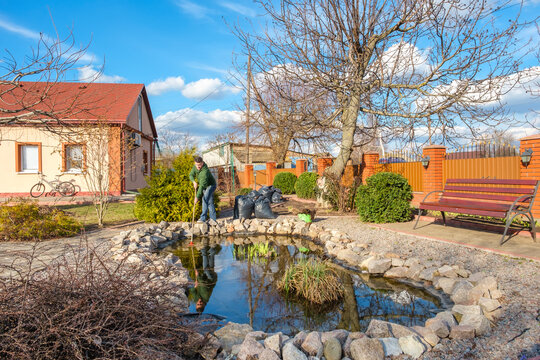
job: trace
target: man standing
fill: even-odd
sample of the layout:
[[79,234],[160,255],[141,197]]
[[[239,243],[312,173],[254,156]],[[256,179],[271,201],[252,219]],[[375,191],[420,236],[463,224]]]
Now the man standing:
[[189,178],[193,183],[196,193],[194,204],[196,204],[202,198],[202,211],[201,216],[198,222],[205,222],[207,219],[207,211],[211,220],[216,220],[216,212],[214,204],[213,197],[216,187],[216,182],[208,167],[200,156],[196,156],[194,159],[195,163],[189,175]]

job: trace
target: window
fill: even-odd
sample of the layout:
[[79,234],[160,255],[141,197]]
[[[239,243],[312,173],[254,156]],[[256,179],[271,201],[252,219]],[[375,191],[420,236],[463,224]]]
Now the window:
[[148,153],[147,151],[143,151],[143,173],[146,175],[148,175],[149,168],[148,159]]
[[63,164],[62,168],[63,172],[80,173],[84,170],[85,162],[85,148],[84,144],[73,144],[69,143],[67,144],[63,144]]
[[16,143],[16,172],[23,173],[35,173],[41,171],[41,143]]
[[139,95],[138,100],[138,122],[139,128],[138,128],[142,133],[142,99]]

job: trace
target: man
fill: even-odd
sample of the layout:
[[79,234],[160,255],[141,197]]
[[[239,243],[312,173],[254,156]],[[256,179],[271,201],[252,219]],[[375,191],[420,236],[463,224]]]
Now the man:
[[193,183],[196,193],[194,204],[195,204],[202,199],[202,211],[201,216],[198,222],[205,222],[207,219],[207,211],[211,220],[216,220],[216,212],[214,204],[213,197],[216,187],[216,182],[208,167],[200,156],[196,156],[194,159],[194,165],[189,175],[189,178]]
[[216,248],[215,245],[209,246],[209,239],[206,239],[200,252],[203,260],[203,268],[201,274],[195,267],[195,282],[194,287],[189,290],[189,297],[192,302],[195,302],[195,308],[196,312],[201,313],[203,312],[209,300],[217,281],[218,276],[214,269],[214,260],[216,252]]

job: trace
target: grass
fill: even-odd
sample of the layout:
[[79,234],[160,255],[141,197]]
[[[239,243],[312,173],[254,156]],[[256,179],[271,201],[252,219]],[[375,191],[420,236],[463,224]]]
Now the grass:
[[[107,226],[130,222],[136,220],[133,210],[135,203],[116,202],[110,203],[105,215],[104,224]],[[94,205],[90,204],[86,204],[84,205],[66,205],[58,206],[58,208],[64,211],[68,214],[72,216],[83,225],[87,229],[97,227],[97,217]]]

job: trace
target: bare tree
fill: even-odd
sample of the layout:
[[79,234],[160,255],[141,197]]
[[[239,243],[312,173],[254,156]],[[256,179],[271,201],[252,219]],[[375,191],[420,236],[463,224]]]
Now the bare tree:
[[160,153],[158,159],[157,159],[160,164],[170,169],[174,160],[177,155],[186,150],[196,148],[196,140],[188,133],[182,133],[166,129],[160,129],[159,134]]
[[338,119],[341,124],[341,142],[339,154],[327,174],[335,176],[341,175],[352,151],[355,135],[359,132],[373,139],[385,133],[415,138],[419,130],[429,128],[431,133],[449,140],[464,129],[475,135],[481,126],[495,126],[502,121],[497,115],[503,109],[498,102],[503,91],[508,91],[508,87],[501,87],[501,81],[519,70],[520,60],[515,58],[515,37],[520,27],[516,17],[501,25],[499,16],[509,10],[519,14],[519,4],[510,10],[511,1],[492,3],[488,1],[368,0],[282,0],[277,4],[271,1],[258,0],[270,19],[270,25],[263,34],[239,30],[238,34],[252,55],[253,65],[266,70],[281,66],[294,81],[316,87],[331,94],[330,117]]

